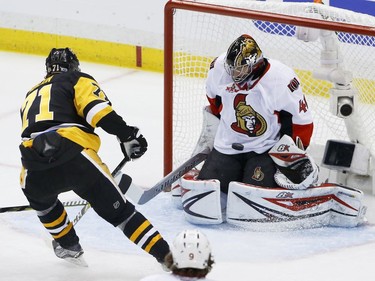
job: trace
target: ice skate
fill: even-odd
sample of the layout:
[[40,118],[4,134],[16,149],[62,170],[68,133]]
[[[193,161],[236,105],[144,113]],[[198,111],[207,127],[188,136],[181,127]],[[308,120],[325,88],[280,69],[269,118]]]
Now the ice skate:
[[54,240],[53,239],[52,244],[55,253],[57,257],[65,260],[76,265],[84,267],[87,267],[88,265],[84,259],[83,256],[84,251],[83,250],[80,244],[77,244],[67,249],[62,247],[59,243]]

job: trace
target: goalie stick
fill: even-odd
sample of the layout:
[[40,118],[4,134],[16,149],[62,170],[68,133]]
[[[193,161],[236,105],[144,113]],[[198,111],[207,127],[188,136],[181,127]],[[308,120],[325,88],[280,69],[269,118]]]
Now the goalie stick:
[[208,154],[208,150],[202,152],[195,155],[182,164],[149,189],[143,190],[140,188],[134,188],[130,187],[127,193],[134,203],[142,205],[149,201],[161,192],[165,190],[174,182],[183,176],[187,172],[206,159]]

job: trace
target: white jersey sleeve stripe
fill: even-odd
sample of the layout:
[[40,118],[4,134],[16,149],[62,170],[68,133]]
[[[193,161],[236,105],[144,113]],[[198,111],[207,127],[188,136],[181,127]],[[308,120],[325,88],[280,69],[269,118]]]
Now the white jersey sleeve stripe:
[[101,102],[103,103],[100,103],[91,108],[89,112],[88,112],[86,116],[86,120],[91,126],[92,124],[92,122],[96,114],[105,108],[109,106],[110,105],[106,102]]

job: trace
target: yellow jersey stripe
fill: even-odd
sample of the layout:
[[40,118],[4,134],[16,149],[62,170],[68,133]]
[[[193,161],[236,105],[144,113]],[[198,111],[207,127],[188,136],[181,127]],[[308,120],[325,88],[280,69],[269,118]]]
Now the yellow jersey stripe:
[[135,242],[135,241],[139,236],[150,224],[150,222],[146,220],[146,221],[139,226],[133,233],[129,239],[133,242]]
[[93,151],[98,152],[99,148],[100,148],[101,142],[99,138],[96,134],[93,134],[85,132],[79,128],[77,127],[71,127],[67,128],[61,128],[56,131],[62,136],[69,139],[74,142],[82,146],[83,148],[95,150]]
[[161,239],[162,239],[161,235],[159,234],[157,234],[148,244],[145,248],[146,253],[147,252],[150,252],[151,248],[155,245],[155,243]]
[[66,210],[64,210],[60,217],[54,221],[50,223],[43,223],[43,225],[47,228],[55,227],[60,224],[65,220],[67,215]]

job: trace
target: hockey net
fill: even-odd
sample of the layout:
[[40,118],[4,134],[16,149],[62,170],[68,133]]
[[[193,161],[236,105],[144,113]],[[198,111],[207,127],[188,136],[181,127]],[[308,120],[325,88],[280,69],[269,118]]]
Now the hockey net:
[[[226,51],[231,42],[243,33],[250,34],[258,43],[265,57],[276,59],[293,68],[299,77],[310,108],[314,117],[314,131],[311,145],[324,146],[327,139],[333,139],[358,142],[367,147],[375,156],[375,17],[314,3],[293,3],[254,1],[227,0],[173,1],[167,3],[165,10],[165,110],[164,171],[167,172],[190,157],[201,132],[202,122],[202,108],[208,104],[205,95],[205,78],[211,62],[218,55]],[[337,69],[353,76],[349,87],[356,91],[354,114],[347,118],[341,118],[332,113],[330,89],[341,87],[342,77],[332,77],[332,71]],[[309,38],[304,41],[297,38],[296,34],[301,31],[301,26],[316,28],[309,32],[315,37],[319,34],[318,38]]]

